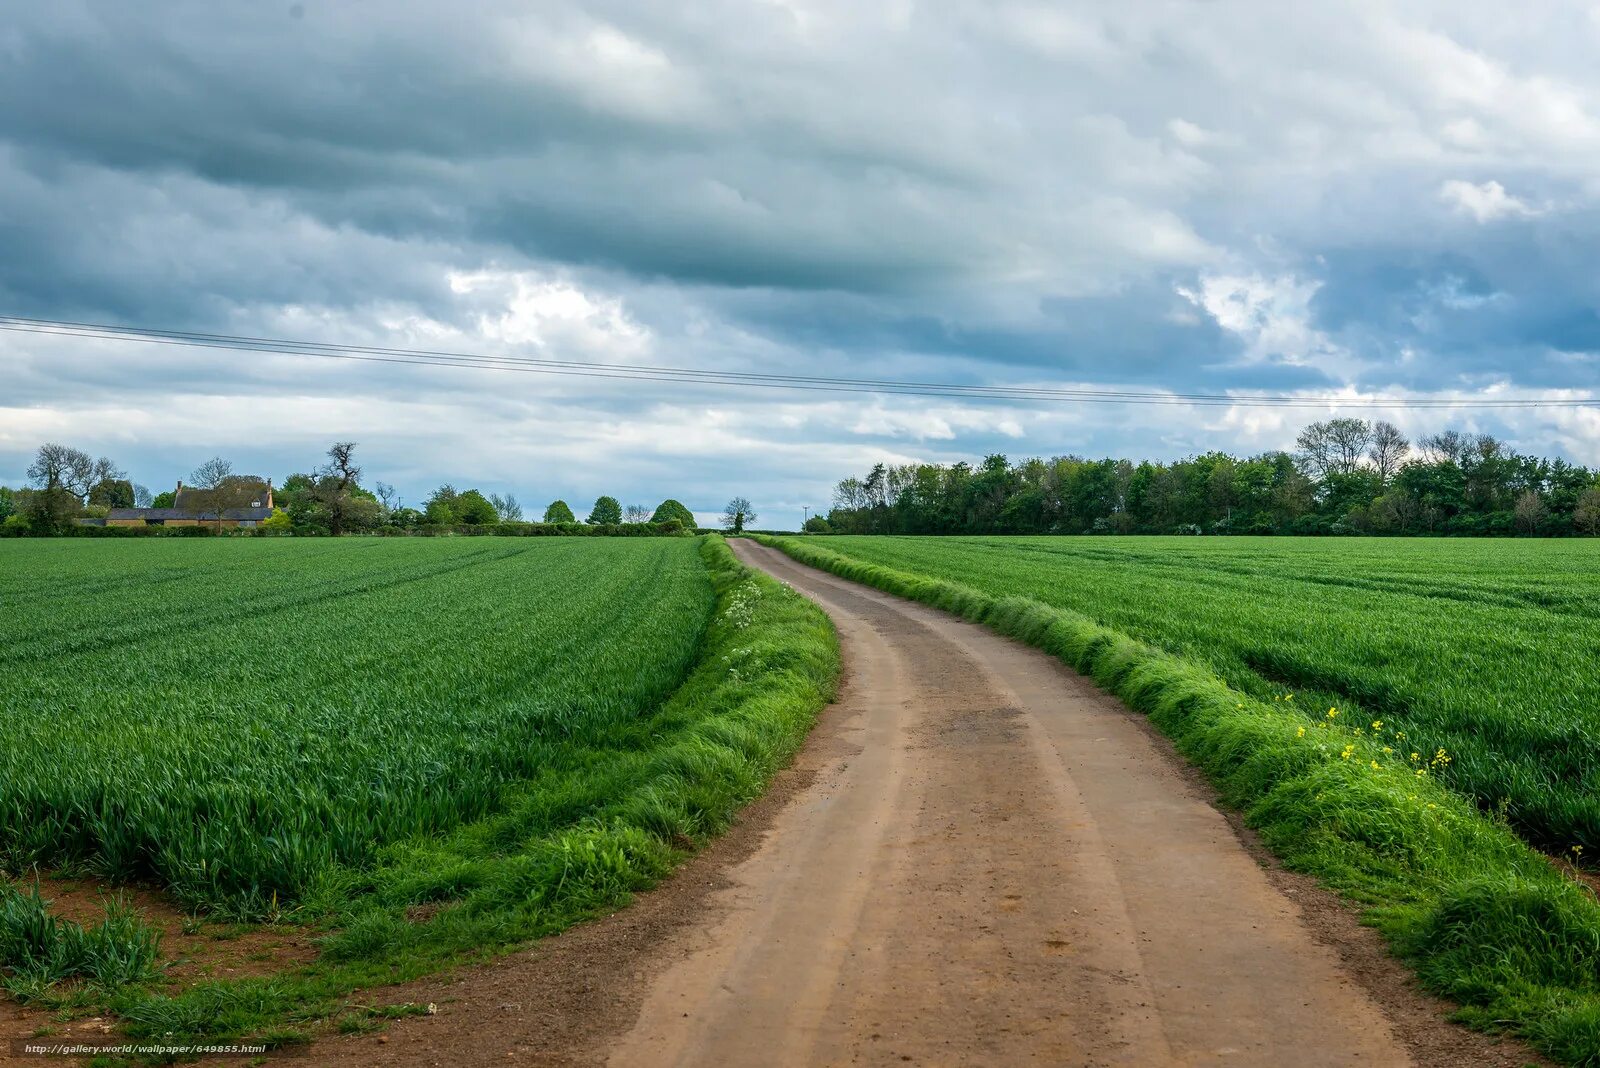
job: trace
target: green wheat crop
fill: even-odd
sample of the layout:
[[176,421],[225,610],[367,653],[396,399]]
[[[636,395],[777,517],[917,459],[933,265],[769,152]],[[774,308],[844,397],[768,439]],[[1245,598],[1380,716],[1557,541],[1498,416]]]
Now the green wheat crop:
[[714,606],[710,580],[690,539],[150,540],[120,542],[19,540],[0,544],[0,867],[42,866],[159,882],[187,903],[258,916],[307,895],[335,870],[368,864],[387,844],[439,835],[492,813],[513,783],[523,791],[549,766],[650,745],[638,724],[674,691],[693,664]]

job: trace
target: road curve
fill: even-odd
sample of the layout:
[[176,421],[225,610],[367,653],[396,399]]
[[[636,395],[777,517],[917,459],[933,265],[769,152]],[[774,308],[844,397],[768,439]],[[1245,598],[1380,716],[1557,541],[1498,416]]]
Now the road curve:
[[1411,1060],[1373,999],[1305,929],[1296,903],[1275,888],[1222,816],[1138,717],[1052,658],[937,611],[804,567],[776,551],[740,539],[736,553],[820,603],[836,623],[846,664],[837,741],[815,778],[776,815],[761,846],[732,869],[705,924],[687,927],[646,984],[638,1018],[606,1051],[613,1065],[1045,1064],[1050,1065],[1408,1065]]

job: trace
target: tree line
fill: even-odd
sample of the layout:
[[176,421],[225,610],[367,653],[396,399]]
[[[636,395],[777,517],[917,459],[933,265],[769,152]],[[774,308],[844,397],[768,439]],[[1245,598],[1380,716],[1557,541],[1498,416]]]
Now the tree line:
[[1055,534],[1502,535],[1600,535],[1600,473],[1565,461],[1519,454],[1494,436],[1448,430],[1411,442],[1390,422],[1339,418],[1311,424],[1298,435],[1295,452],[1274,451],[1241,458],[1217,450],[1170,463],[1065,456],[1011,463],[1005,455],[989,455],[981,463],[877,465],[863,478],[847,478],[837,484],[831,511],[806,523],[811,532],[939,534]]
[[[324,462],[311,470],[292,474],[273,489],[274,511],[260,526],[270,533],[337,536],[348,533],[401,533],[525,523],[524,510],[513,495],[485,494],[476,489],[457,490],[451,483],[440,486],[418,507],[409,507],[392,485],[379,481],[362,485],[363,470],[355,458],[356,443],[338,441],[327,450]],[[113,508],[176,508],[176,491],[152,495],[147,488],[134,484],[114,461],[52,442],[41,447],[28,471],[29,486],[14,488],[0,486],[0,533],[46,535],[68,532],[82,519],[104,519]],[[232,463],[218,456],[197,467],[184,482],[185,506],[198,523],[214,522],[219,529],[230,511],[248,506],[260,494],[260,482],[235,472]],[[554,500],[543,510],[542,523],[557,526],[616,527],[649,524],[693,531],[697,525],[693,512],[677,500],[667,499],[651,510],[641,505],[622,506],[615,496],[599,496],[582,524],[566,501]],[[730,503],[726,526],[741,528],[756,517],[746,501],[738,497]]]

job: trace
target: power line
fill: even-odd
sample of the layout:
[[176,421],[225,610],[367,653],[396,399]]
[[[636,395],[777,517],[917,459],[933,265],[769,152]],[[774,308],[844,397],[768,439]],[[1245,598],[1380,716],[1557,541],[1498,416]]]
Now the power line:
[[1233,407],[1400,409],[1488,409],[1571,408],[1600,406],[1600,397],[1526,398],[1380,396],[1359,398],[1331,395],[1197,393],[1032,386],[998,386],[956,383],[797,375],[634,364],[610,364],[454,351],[370,346],[0,315],[0,330],[102,340],[414,366],[500,370],[601,379],[846,393],[919,396],[979,400],[1043,401]]

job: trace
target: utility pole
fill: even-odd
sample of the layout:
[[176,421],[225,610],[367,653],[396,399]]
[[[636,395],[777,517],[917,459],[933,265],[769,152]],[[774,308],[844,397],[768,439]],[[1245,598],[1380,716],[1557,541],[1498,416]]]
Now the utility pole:
[[809,515],[809,506],[803,506],[803,512],[804,518],[802,528],[802,532],[804,529],[804,522],[808,521]]

